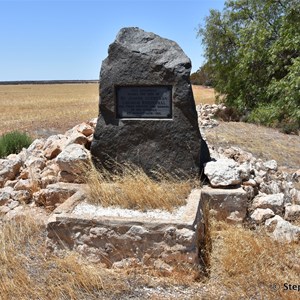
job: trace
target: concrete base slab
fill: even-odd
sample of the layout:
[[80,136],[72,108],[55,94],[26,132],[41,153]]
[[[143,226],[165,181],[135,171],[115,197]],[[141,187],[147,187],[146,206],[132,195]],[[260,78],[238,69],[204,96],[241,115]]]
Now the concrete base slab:
[[159,259],[168,264],[173,265],[184,263],[191,265],[198,264],[198,235],[201,230],[196,230],[195,225],[199,228],[202,214],[199,210],[200,190],[194,189],[188,197],[186,205],[177,209],[172,213],[164,211],[132,211],[115,208],[104,208],[97,206],[92,206],[86,203],[84,193],[80,191],[76,193],[54,211],[47,223],[47,245],[50,250],[55,251],[66,249],[77,251],[93,260],[104,263],[109,266],[128,258],[135,258],[144,263]]

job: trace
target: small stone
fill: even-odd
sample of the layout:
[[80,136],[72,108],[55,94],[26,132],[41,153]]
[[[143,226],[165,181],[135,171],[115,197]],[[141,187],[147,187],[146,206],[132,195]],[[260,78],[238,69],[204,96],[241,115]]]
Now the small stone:
[[46,165],[46,159],[43,154],[43,152],[42,152],[37,155],[39,156],[34,156],[32,155],[27,158],[24,164],[25,168],[38,169],[42,170]]
[[256,184],[259,185],[264,182],[263,178],[259,176],[256,176],[254,180],[255,180]]
[[29,153],[36,152],[34,151],[42,150],[44,146],[45,142],[45,140],[43,139],[36,139],[36,141],[35,139],[27,149]]
[[94,132],[94,128],[88,124],[86,123],[82,123],[76,126],[76,130],[81,133],[87,137],[93,134]]
[[250,176],[250,165],[247,163],[242,163],[238,168],[238,172],[241,179],[246,181],[249,180]]
[[296,204],[300,204],[300,191],[295,188],[293,188],[289,191],[289,195],[290,193],[292,203]]
[[20,179],[13,188],[17,191],[21,190],[25,190],[31,193],[35,190],[38,189],[39,184],[37,183],[39,182],[35,182],[29,179]]
[[277,162],[274,160],[271,160],[267,161],[263,163],[264,167],[268,169],[269,170],[276,171],[278,168]]
[[280,187],[278,183],[274,181],[272,181],[268,183],[262,182],[260,185],[260,191],[261,193],[270,194],[277,194],[281,192],[281,191]]
[[12,194],[12,198],[17,201],[21,203],[29,203],[32,197],[32,196],[31,192],[30,192],[26,190],[21,190],[17,191],[13,191]]
[[73,144],[78,144],[83,145],[87,144],[88,140],[86,136],[83,134],[77,131],[73,131],[68,137],[67,146]]
[[262,223],[266,221],[268,219],[274,216],[275,215],[273,211],[272,210],[268,208],[264,209],[260,208],[256,208],[250,216],[251,219],[257,223]]
[[4,185],[4,187],[9,187],[14,188],[15,184],[19,181],[17,179],[15,180],[7,180]]
[[246,186],[250,186],[253,187],[257,186],[257,182],[253,179],[248,179],[250,180],[245,181],[244,180],[242,184]]
[[0,206],[0,216],[3,215],[4,215],[10,211],[10,208],[8,206],[4,205],[5,206]]
[[138,259],[134,258],[125,258],[120,261],[114,262],[112,266],[113,269],[120,269],[132,267],[138,265],[140,265],[140,263]]
[[18,205],[19,207],[19,202],[14,200],[9,200],[7,204],[7,206],[11,209],[13,209],[17,207]]
[[170,273],[174,270],[173,269],[170,265],[166,263],[162,260],[160,259],[158,259],[154,261],[154,267],[159,270],[161,271],[165,271]]
[[127,232],[128,235],[134,235],[134,236],[138,235],[142,235],[146,233],[148,233],[148,229],[147,231],[144,227],[141,226],[135,225],[131,227]]
[[255,197],[254,199],[251,207],[252,209],[253,210],[257,208],[269,208],[275,212],[276,213],[281,213],[283,209],[284,199],[284,194],[282,193],[268,195],[260,193],[260,194]]
[[7,190],[9,189],[3,188],[1,189],[0,190],[0,205],[4,205],[9,201],[7,200],[11,199],[11,193],[12,191]]
[[61,183],[52,184],[48,185],[47,188],[41,190],[33,194],[33,198],[36,204],[42,206],[44,206],[50,209],[54,209],[57,205],[62,203],[67,199],[70,197],[80,189],[81,185],[69,183],[65,183],[59,182]]
[[293,221],[299,218],[300,216],[300,205],[287,205],[285,208],[285,212],[284,219],[289,221]]

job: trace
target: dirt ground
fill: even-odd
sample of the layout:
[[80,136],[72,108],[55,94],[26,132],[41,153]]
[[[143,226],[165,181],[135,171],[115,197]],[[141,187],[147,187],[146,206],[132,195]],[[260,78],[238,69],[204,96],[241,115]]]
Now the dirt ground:
[[204,134],[209,144],[215,146],[227,147],[232,146],[238,146],[244,150],[252,153],[256,157],[265,160],[273,159],[277,161],[279,166],[293,170],[296,170],[300,168],[300,135],[290,135],[282,133],[277,129],[269,128],[248,123],[238,122],[220,122],[219,126],[214,128],[205,130]]

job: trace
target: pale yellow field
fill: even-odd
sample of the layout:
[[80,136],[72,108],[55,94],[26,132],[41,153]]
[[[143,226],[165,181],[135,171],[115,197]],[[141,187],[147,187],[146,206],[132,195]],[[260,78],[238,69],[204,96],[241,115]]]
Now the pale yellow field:
[[[62,133],[77,124],[98,116],[98,111],[99,91],[98,83],[76,83],[74,84],[37,84],[15,85],[0,85],[0,135],[7,132],[15,130],[24,131],[30,133],[33,137],[42,136],[46,136],[57,133]],[[203,103],[214,103],[214,90],[194,85],[193,89],[196,104]]]
[[43,136],[55,133],[62,133],[73,126],[77,124],[98,116],[98,83],[84,83],[82,84],[42,84],[20,85],[0,85],[0,134],[14,130],[25,131],[35,136]]
[[202,86],[195,86],[195,85],[191,88],[193,88],[193,91],[195,103],[197,105],[201,103],[202,104],[214,104],[216,99],[216,95],[214,90],[215,89]]

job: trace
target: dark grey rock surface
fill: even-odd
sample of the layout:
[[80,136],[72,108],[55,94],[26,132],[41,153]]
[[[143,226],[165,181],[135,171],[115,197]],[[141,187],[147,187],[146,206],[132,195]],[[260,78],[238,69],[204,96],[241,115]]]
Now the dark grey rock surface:
[[[115,40],[109,47],[108,56],[102,63],[100,75],[100,94],[99,117],[91,148],[94,163],[106,166],[112,161],[133,163],[141,167],[148,173],[160,167],[170,172],[180,173],[184,172],[189,176],[199,175],[202,168],[200,165],[210,160],[208,149],[204,144],[201,152],[201,146],[204,142],[201,137],[197,120],[197,115],[191,86],[189,78],[191,69],[191,62],[180,47],[175,42],[137,28],[122,28]],[[154,120],[145,119],[141,120],[123,119],[116,118],[115,95],[115,88],[119,86],[151,86],[154,85],[172,85],[172,119]]]

